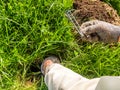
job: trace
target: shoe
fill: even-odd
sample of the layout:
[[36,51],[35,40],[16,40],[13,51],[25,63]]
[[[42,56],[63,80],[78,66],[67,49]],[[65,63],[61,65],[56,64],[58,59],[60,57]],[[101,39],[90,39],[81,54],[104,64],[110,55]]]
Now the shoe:
[[41,71],[44,76],[45,74],[46,67],[52,65],[54,63],[60,63],[60,61],[57,57],[53,56],[48,56],[50,57],[45,58],[41,65]]

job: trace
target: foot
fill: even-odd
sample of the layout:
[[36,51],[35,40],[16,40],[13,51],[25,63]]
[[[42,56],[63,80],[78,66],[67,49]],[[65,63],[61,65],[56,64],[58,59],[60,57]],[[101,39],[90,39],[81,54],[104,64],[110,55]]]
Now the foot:
[[57,57],[53,56],[48,56],[50,57],[45,58],[43,62],[42,61],[41,70],[42,74],[45,75],[46,71],[46,67],[47,67],[53,64],[54,63],[60,63],[60,61]]

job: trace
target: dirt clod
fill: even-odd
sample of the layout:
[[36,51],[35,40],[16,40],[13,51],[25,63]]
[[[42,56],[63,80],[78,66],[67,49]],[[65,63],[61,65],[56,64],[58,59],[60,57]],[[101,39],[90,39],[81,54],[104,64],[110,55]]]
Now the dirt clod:
[[76,10],[73,12],[73,14],[76,18],[79,24],[81,25],[83,22],[91,20],[95,20],[96,19],[108,22],[116,25],[120,25],[120,19],[119,15],[118,15],[116,10],[115,10],[109,5],[99,0],[75,0],[73,4],[73,8]]

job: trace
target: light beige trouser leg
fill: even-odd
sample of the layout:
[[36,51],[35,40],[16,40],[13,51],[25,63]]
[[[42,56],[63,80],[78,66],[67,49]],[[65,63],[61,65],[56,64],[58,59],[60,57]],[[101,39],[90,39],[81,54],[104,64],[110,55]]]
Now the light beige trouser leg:
[[67,68],[66,68],[63,66],[59,64],[52,64],[52,65],[46,68],[46,72],[47,72],[45,75],[45,82],[48,87],[49,90],[95,90],[96,87],[99,80],[99,78],[93,79],[90,80],[78,74]]

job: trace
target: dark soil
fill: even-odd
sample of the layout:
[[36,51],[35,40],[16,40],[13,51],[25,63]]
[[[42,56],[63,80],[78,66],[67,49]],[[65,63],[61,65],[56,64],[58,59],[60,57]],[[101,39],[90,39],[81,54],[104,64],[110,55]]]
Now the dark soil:
[[113,24],[120,25],[120,18],[116,11],[117,10],[115,10],[109,5],[99,0],[75,0],[73,4],[73,8],[76,10],[73,12],[73,14],[76,18],[79,23],[80,24],[86,21],[87,21],[91,20],[96,19],[108,22]]

